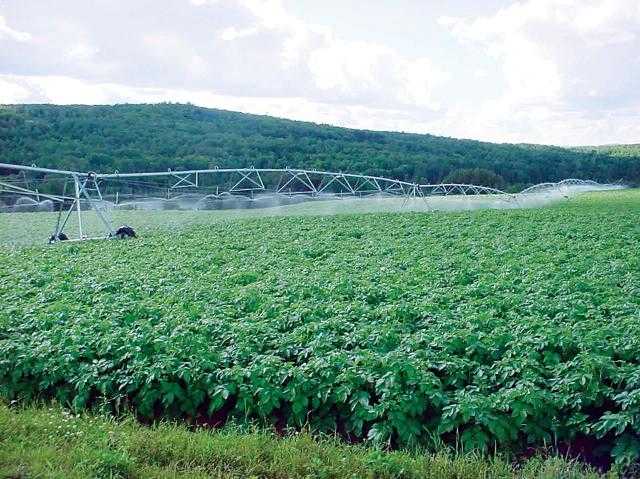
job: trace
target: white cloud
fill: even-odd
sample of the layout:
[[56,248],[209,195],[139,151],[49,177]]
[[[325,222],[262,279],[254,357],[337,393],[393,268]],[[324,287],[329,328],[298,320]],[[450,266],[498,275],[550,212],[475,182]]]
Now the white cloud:
[[[640,50],[640,4],[635,0],[530,0],[514,3],[492,15],[473,18],[441,17],[438,22],[461,41],[483,45],[487,53],[502,61],[504,77],[509,89],[507,93],[514,104],[541,101],[564,101],[592,96],[589,92],[598,91],[602,95],[619,95],[617,88],[620,82],[616,78],[622,69],[637,79],[640,74],[640,64],[633,53]],[[618,52],[627,52],[626,58],[611,54],[613,48]]]
[[30,18],[30,26],[41,41],[0,52],[0,73],[22,75],[64,76],[97,83],[112,83],[144,88],[207,90],[223,95],[267,97],[304,97],[322,103],[360,104],[370,107],[396,107],[402,105],[425,108],[438,108],[434,90],[443,85],[447,77],[429,58],[408,56],[388,46],[368,41],[347,40],[327,26],[306,23],[292,14],[280,0],[208,0],[190,1],[166,0],[159,9],[157,0],[141,0],[134,2],[85,2],[74,0],[63,2],[23,0],[20,7],[13,8],[23,18]]
[[231,41],[236,39],[250,36],[258,33],[258,29],[254,27],[239,29],[233,26],[226,28],[220,32],[220,38],[226,41]]
[[108,90],[101,86],[89,83],[73,78],[58,76],[39,76],[28,79],[27,84],[34,93],[42,95],[49,102],[59,104],[97,104],[108,103],[110,98]]
[[314,77],[315,84],[322,90],[329,90],[336,89],[343,92],[348,92],[350,88],[357,86],[361,88],[375,88],[379,80],[376,70],[382,59],[390,53],[387,48],[375,46],[362,42],[355,42],[349,43],[337,41],[333,41],[309,52],[309,66]]
[[332,39],[325,46],[311,50],[308,55],[308,64],[316,86],[327,93],[323,98],[328,99],[329,94],[333,99],[342,98],[349,102],[357,101],[373,105],[421,107],[434,110],[440,108],[433,92],[447,81],[448,75],[427,58],[406,59],[401,56],[394,50],[384,46],[365,42],[348,42]]
[[422,125],[424,131],[442,135],[480,139],[497,142],[554,144],[559,145],[588,145],[633,142],[640,138],[640,124],[637,113],[640,105],[609,112],[587,114],[577,111],[558,110],[552,107],[540,105],[515,110],[508,104],[500,102],[487,102],[472,108],[448,110],[443,117]]
[[280,0],[241,0],[238,2],[255,16],[255,21],[249,26],[229,26],[220,32],[220,37],[227,41],[257,37],[267,32],[276,33],[279,37],[279,58],[274,58],[275,63],[279,60],[284,72],[297,71],[303,73],[295,80],[307,82],[305,89],[307,94],[316,92],[313,96],[316,100],[348,103],[361,102],[370,105],[408,104],[429,108],[438,108],[437,102],[433,101],[433,90],[445,82],[448,76],[426,58],[406,58],[392,48],[371,42],[357,41],[347,41],[339,37],[329,28],[319,25],[307,24],[289,13]]
[[30,33],[26,32],[19,31],[12,28],[8,25],[4,17],[0,14],[0,40],[7,38],[14,41],[19,42],[26,42],[30,41],[32,37]]
[[263,26],[270,29],[281,29],[286,30],[291,29],[304,28],[304,24],[297,18],[288,12],[281,0],[240,0],[239,3],[249,9],[260,21]]
[[18,83],[9,78],[8,79],[0,78],[0,104],[13,104],[20,103],[29,99],[31,95],[31,91]]
[[[490,140],[565,143],[639,141],[640,118],[640,3],[636,0],[505,0],[503,8],[492,11],[485,6],[472,9],[484,14],[465,17],[424,18],[424,30],[429,32],[412,49],[392,40],[385,31],[339,30],[335,23],[314,15],[306,22],[292,13],[290,0],[120,0],[93,2],[76,0],[22,0],[0,8],[0,102],[106,103],[121,102],[188,101],[196,104],[357,127],[433,133]],[[337,15],[350,11],[348,0]]]
[[82,43],[78,43],[70,48],[67,52],[66,56],[73,61],[86,61],[95,57],[95,56],[99,51],[98,49]]
[[435,110],[440,110],[440,103],[436,98],[434,92],[437,88],[443,85],[449,78],[449,74],[436,67],[428,58],[420,58],[414,61],[404,62],[401,66],[400,74],[403,78],[404,87],[399,93],[399,98],[406,104],[410,105],[412,104],[431,108]]
[[638,141],[640,135],[637,126],[639,113],[630,113],[640,106],[640,59],[637,53],[640,49],[640,3],[635,0],[529,0],[512,4],[492,14],[473,18],[441,17],[438,22],[453,34],[463,45],[483,47],[486,54],[499,62],[506,87],[498,99],[486,99],[470,108],[449,111],[442,123],[443,127],[454,129],[461,116],[472,119],[468,126],[472,136],[513,141],[535,141],[565,144],[591,143],[597,138],[604,142],[621,141]]

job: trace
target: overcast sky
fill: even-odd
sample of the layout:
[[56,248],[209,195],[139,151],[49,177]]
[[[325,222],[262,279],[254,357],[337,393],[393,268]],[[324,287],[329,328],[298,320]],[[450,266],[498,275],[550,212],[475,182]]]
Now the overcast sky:
[[0,0],[0,103],[106,104],[171,101],[360,128],[417,132],[504,142],[527,142],[566,145],[640,142],[640,0],[291,0]]

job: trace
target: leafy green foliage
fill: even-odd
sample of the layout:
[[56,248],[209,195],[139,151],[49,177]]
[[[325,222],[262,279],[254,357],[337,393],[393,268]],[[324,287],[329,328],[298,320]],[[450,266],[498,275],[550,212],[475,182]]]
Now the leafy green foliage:
[[574,150],[584,152],[600,152],[608,154],[615,157],[622,157],[626,156],[631,157],[636,157],[640,156],[640,144],[616,144],[612,145],[590,146],[575,147]]
[[636,461],[640,448],[640,236],[640,197],[637,190],[593,195],[549,209],[439,213],[237,219],[185,229],[178,237],[163,231],[135,240],[63,245],[0,251],[0,393],[9,398],[51,397],[76,409],[93,406],[115,411],[133,410],[143,417],[185,417],[196,423],[220,424],[230,418],[255,420],[281,428],[302,426],[393,446],[429,445],[434,439],[469,450],[514,449],[567,444],[591,436],[605,453],[624,465]]
[[463,169],[455,170],[445,177],[443,181],[445,183],[455,183],[481,185],[493,188],[500,189],[505,188],[504,180],[501,176],[496,174],[492,171],[480,168],[469,168]]
[[621,156],[606,150],[589,149],[578,151],[549,146],[498,144],[425,135],[357,130],[196,107],[191,105],[160,104],[152,105],[78,106],[32,105],[0,106],[0,154],[3,162],[90,171],[164,171],[168,168],[174,169],[218,167],[300,167],[378,175],[422,182],[439,182],[456,170],[482,168],[502,177],[506,187],[516,191],[530,184],[574,177],[604,181],[640,182],[640,157],[637,153]]

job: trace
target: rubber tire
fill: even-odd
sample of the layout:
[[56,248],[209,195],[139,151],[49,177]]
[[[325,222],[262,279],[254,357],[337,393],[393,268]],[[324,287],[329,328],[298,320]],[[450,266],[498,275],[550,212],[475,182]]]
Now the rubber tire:
[[64,232],[60,232],[57,236],[53,235],[50,237],[49,242],[51,244],[58,241],[66,241],[69,239],[65,233]]
[[131,238],[135,238],[137,237],[135,231],[130,226],[124,225],[120,227],[119,227],[115,233],[115,236],[121,239]]

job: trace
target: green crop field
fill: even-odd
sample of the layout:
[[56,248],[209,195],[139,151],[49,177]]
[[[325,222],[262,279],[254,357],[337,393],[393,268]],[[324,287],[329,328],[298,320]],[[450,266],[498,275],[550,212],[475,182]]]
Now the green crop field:
[[[129,224],[137,231],[145,236],[161,231],[171,231],[175,232],[194,225],[209,225],[230,220],[279,216],[320,216],[351,215],[357,213],[392,213],[477,210],[482,209],[506,209],[549,206],[563,200],[565,195],[558,193],[544,193],[517,197],[512,195],[463,195],[434,196],[426,198],[395,198],[389,197],[347,198],[336,200],[315,200],[292,205],[258,208],[215,210],[177,210],[165,211],[151,208],[146,210],[111,208],[107,214],[113,225]],[[0,247],[16,247],[45,244],[53,233],[59,214],[55,212],[0,214]],[[93,210],[83,211],[83,234],[89,237],[105,237],[105,231],[100,219]],[[75,211],[66,225],[65,232],[72,238],[78,238],[78,226]]]
[[[118,413],[132,411],[142,419],[177,418],[209,427],[231,421],[253,421],[281,432],[300,427],[393,448],[432,447],[442,443],[467,450],[508,451],[518,455],[551,447],[563,454],[580,455],[595,464],[632,464],[640,453],[640,194],[638,190],[587,194],[547,208],[449,212],[229,218],[174,228],[148,227],[139,239],[0,249],[0,395],[9,400],[54,399],[74,409],[94,408]],[[16,231],[43,216],[23,214],[10,227]],[[156,226],[175,213],[163,212],[149,215]]]

